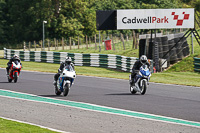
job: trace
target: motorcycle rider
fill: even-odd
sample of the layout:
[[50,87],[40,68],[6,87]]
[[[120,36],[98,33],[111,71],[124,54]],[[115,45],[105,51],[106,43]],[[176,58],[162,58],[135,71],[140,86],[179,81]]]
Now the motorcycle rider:
[[147,65],[148,69],[150,66],[150,65],[148,61],[146,56],[144,55],[142,55],[139,60],[136,61],[132,68],[131,78],[130,83],[132,85],[134,85],[135,81],[134,83],[134,79],[137,73],[142,65]]
[[6,71],[7,69],[7,77],[9,74],[9,70],[12,65],[12,62],[17,61],[21,64],[22,67],[22,65],[21,60],[20,60],[18,55],[17,54],[13,55],[13,56],[9,61],[7,64]]
[[71,65],[74,70],[74,63],[73,65],[71,57],[66,57],[64,62],[61,62],[60,67],[58,70],[58,73],[54,75],[54,82],[53,83],[55,86],[59,77],[62,72],[63,68],[68,65]]

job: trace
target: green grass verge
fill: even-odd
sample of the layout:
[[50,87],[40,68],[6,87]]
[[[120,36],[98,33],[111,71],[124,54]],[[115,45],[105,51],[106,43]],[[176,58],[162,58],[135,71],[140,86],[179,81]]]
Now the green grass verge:
[[4,51],[2,50],[0,50],[0,58],[4,56]]
[[165,72],[161,73],[156,73],[152,75],[151,81],[159,83],[172,84],[185,85],[192,86],[196,86],[200,87],[200,73],[190,72]]
[[[169,84],[187,85],[194,86],[199,86],[200,88],[200,82],[199,84],[200,78],[200,73],[190,72],[180,72],[170,71],[171,70],[160,73],[153,73],[150,81],[153,82]],[[118,71],[111,69],[95,67],[75,66],[76,71],[77,75],[95,76],[100,77],[116,78],[120,79],[124,79],[128,80],[129,78],[129,72],[124,72]],[[46,72],[57,73],[58,67],[59,69],[59,64],[46,63],[32,62],[24,62],[22,61],[23,66],[23,70],[28,70],[35,71]],[[0,66],[1,68],[5,68],[8,61],[9,60],[1,59],[0,60]]]
[[41,128],[37,126],[26,124],[18,122],[13,121],[0,118],[0,133],[55,133],[57,132],[53,131],[47,129]]
[[[194,36],[193,39],[193,44],[194,54],[200,56],[200,46],[196,40]],[[188,43],[190,48],[190,53],[192,53],[192,47],[191,43],[192,45],[191,38],[192,37],[188,37],[187,40]],[[198,32],[199,33],[200,35],[200,32]]]
[[185,58],[181,61],[175,64],[166,71],[167,72],[194,72],[194,61],[193,63],[194,59],[192,59],[198,55],[191,55]]

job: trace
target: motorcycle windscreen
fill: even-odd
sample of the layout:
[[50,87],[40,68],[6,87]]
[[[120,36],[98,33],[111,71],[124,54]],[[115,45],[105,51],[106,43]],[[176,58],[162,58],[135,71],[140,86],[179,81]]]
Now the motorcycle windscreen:
[[73,71],[73,69],[71,65],[67,65],[66,67],[65,65],[65,69],[68,71]]
[[18,60],[15,60],[14,62],[17,66],[19,64]]

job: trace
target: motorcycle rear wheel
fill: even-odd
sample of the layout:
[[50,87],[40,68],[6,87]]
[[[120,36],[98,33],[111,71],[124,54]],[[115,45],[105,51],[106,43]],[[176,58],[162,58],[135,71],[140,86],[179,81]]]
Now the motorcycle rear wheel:
[[144,95],[146,92],[147,86],[147,82],[143,81],[142,83],[141,90],[141,95]]
[[70,84],[68,83],[64,85],[66,86],[62,87],[64,88],[63,95],[66,96],[68,95],[70,87]]

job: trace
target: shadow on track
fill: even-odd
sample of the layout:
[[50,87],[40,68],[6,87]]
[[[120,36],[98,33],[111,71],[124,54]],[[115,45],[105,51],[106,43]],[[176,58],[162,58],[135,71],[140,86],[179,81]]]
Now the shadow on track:
[[[43,72],[45,73],[40,74],[42,73],[35,73],[35,75],[52,75],[53,77],[54,73],[47,73]],[[55,72],[55,74],[56,74],[56,73]]]
[[65,97],[61,95],[57,96],[59,95],[39,95],[37,96],[46,97]]
[[6,82],[0,82],[1,83],[11,83],[7,81],[8,82],[4,81]]
[[113,93],[111,94],[104,94],[107,95],[127,95],[125,96],[130,95],[140,95],[136,93],[137,94],[125,93]]

